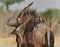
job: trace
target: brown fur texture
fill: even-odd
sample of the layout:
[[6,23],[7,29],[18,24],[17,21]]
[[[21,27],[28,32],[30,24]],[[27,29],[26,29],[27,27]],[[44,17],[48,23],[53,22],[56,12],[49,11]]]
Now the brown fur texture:
[[[40,15],[39,14],[39,13],[32,9],[28,8],[27,9],[21,12],[18,16],[17,20],[17,24],[19,24],[14,31],[13,34],[17,35],[16,36],[17,47],[49,47],[47,46],[51,47],[54,47],[54,35],[52,31],[51,27],[44,23]],[[29,19],[30,18],[32,19]]]
[[[50,29],[49,31],[50,26],[49,28],[45,23],[39,23],[37,26],[36,28],[34,23],[35,23],[34,19],[33,18],[32,20],[28,22],[26,26],[25,31],[23,38],[23,41],[24,47],[46,47],[45,43],[46,41],[45,40],[45,36],[46,32],[50,33]],[[38,27],[38,28],[37,29],[37,27]]]
[[[51,37],[50,37],[50,29],[52,31],[49,25],[49,26],[44,23],[44,22],[42,22],[39,20],[38,16],[32,16],[29,14],[29,15],[22,16],[20,19],[20,23],[25,26],[22,26],[23,28],[20,28],[21,27],[21,25],[19,26],[19,29],[17,28],[19,33],[20,32],[21,35],[21,32],[23,32],[23,35],[22,35],[22,40],[24,42],[18,43],[21,47],[48,47],[49,46],[49,47],[52,47],[50,45],[51,42],[50,42],[50,39]],[[24,24],[28,19],[32,17],[32,19],[30,19],[26,24]],[[21,30],[21,29],[23,29]],[[22,31],[22,30],[24,30]],[[46,39],[48,39],[46,40]],[[20,30],[19,30],[20,29]],[[19,34],[18,35],[19,35]],[[47,34],[47,35],[46,34]],[[51,34],[52,35],[52,34]],[[54,36],[53,36],[54,37]],[[21,38],[21,37],[20,38]],[[18,41],[18,40],[17,40]],[[20,40],[21,41],[21,40]],[[52,41],[53,41],[53,40]]]

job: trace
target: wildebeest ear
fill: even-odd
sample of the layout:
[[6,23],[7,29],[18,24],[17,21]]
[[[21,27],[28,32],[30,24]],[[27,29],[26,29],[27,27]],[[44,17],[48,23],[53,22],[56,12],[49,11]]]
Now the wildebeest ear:
[[27,32],[31,32],[33,29],[35,24],[35,20],[36,19],[32,18],[27,22],[25,29],[24,34],[27,34]]
[[39,16],[39,20],[42,22],[43,21],[41,16]]

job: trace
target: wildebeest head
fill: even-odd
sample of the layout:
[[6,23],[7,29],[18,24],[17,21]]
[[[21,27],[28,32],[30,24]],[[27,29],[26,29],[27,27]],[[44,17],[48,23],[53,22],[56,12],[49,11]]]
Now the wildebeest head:
[[[36,10],[34,10],[28,7],[28,8],[27,7],[25,8],[26,9],[20,12],[20,14],[18,16],[17,19],[16,19],[17,23],[15,25],[13,24],[14,27],[16,27],[16,29],[12,32],[12,34],[17,34],[18,33],[18,35],[21,35],[21,34],[19,34],[18,32],[20,31],[19,29],[21,27],[22,30],[25,24],[29,20],[29,18],[34,17],[34,20],[35,22],[39,22],[42,21],[42,19],[39,13]],[[31,3],[30,5],[34,3]],[[9,19],[8,22],[9,22]],[[30,6],[28,5],[28,6]],[[17,31],[19,31],[17,32]],[[26,8],[27,8],[27,9]],[[33,20],[32,21],[33,21]],[[31,23],[31,22],[30,22]],[[11,26],[11,25],[10,25]],[[21,26],[22,26],[22,27]],[[21,37],[20,38],[21,38]]]
[[29,18],[33,17],[37,20],[35,21],[42,21],[42,18],[38,12],[35,12],[37,11],[30,8],[29,8],[25,10],[21,13],[21,16],[17,18],[18,23],[22,24],[26,22]]
[[[36,22],[42,21],[42,19],[39,13],[36,12],[37,11],[30,8],[25,9],[24,11],[20,12],[19,17],[17,17],[17,24],[16,25],[18,26],[15,26],[17,28],[12,32],[13,34],[18,34],[20,38],[22,38],[20,33],[18,33],[20,30],[19,29],[20,29],[20,26],[22,30],[25,24],[24,24],[29,18],[34,17],[34,20],[31,20],[31,21],[35,21]],[[24,30],[25,33],[23,35],[26,35],[25,37],[25,39],[30,40],[26,38],[26,36],[29,37],[31,36],[32,33],[30,34],[30,31],[29,30],[30,30],[31,27],[33,27],[34,24],[33,24],[34,23],[29,21],[28,24],[27,24],[28,26],[24,28],[27,28],[27,30],[26,29]],[[25,34],[26,32],[25,31],[26,30],[28,33],[27,34]],[[26,40],[25,41],[28,43]],[[19,25],[17,25],[18,23]],[[18,31],[18,32],[15,31]],[[28,34],[28,36],[27,35]],[[23,40],[21,39],[21,40]],[[32,44],[30,46],[32,45]],[[22,25],[22,26],[21,26]],[[31,26],[30,25],[31,25]],[[28,30],[28,31],[27,31]],[[28,31],[29,31],[29,32]],[[30,35],[29,35],[30,34]],[[35,37],[36,38],[36,37]],[[24,39],[24,38],[23,38]],[[36,41],[37,42],[37,41]],[[34,46],[33,47],[34,47]]]
[[27,21],[30,17],[35,17],[37,22],[38,20],[42,21],[42,19],[39,13],[37,12],[35,12],[37,11],[30,8],[30,7],[33,3],[34,2],[31,3],[26,7],[22,10],[21,11],[17,17],[16,22],[18,23],[13,24],[9,24],[9,22],[13,16],[8,20],[7,25],[9,26],[16,27],[21,24],[22,24]]

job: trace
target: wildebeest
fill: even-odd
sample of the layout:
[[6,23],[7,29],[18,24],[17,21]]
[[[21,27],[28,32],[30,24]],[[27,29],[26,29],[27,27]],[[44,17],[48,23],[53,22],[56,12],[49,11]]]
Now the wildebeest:
[[[51,29],[52,28],[44,22],[40,15],[35,10],[28,8],[19,14],[17,19],[17,24],[14,25],[14,24],[9,26],[13,26],[17,28],[11,33],[16,35],[17,47],[20,47],[21,46],[21,47],[54,47],[54,34],[53,34],[53,30]],[[18,24],[18,25],[17,24]]]

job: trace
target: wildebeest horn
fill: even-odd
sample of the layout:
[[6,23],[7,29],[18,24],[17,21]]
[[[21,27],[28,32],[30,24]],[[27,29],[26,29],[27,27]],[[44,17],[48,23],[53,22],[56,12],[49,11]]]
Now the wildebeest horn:
[[16,27],[17,25],[17,23],[9,23],[10,21],[13,17],[13,16],[10,18],[9,19],[7,22],[8,27],[9,26]]
[[21,11],[18,16],[16,20],[20,17],[23,11],[30,7],[33,3],[34,2],[31,3],[26,7],[22,10]]
[[23,9],[23,11],[30,7],[33,3],[34,2],[31,3],[26,7]]

